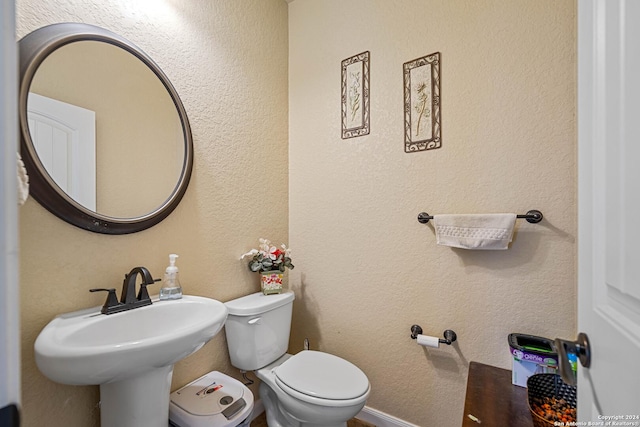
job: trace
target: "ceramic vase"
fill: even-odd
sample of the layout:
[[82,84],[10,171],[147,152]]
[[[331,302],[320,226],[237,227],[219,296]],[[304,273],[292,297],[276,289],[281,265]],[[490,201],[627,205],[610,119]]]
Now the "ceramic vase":
[[261,289],[264,295],[277,294],[281,294],[283,285],[282,284],[283,273],[278,270],[275,271],[266,271],[260,273],[261,283]]

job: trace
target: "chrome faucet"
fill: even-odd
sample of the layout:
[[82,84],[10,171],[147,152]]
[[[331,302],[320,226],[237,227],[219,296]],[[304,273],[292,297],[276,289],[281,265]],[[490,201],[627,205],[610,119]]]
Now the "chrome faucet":
[[[135,267],[126,275],[124,279],[119,303],[114,288],[107,289],[103,288],[98,288],[90,289],[90,292],[104,291],[108,292],[107,300],[102,308],[101,313],[106,314],[112,314],[152,304],[149,294],[146,287],[161,279],[154,280],[146,267]],[[139,273],[143,278],[138,294],[136,296],[136,280]]]

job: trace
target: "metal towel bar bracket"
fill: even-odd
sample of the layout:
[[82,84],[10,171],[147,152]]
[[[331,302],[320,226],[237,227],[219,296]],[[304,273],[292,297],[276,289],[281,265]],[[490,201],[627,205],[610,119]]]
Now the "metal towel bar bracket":
[[[526,219],[530,223],[538,223],[543,220],[543,215],[541,211],[537,210],[530,210],[525,214],[520,214],[515,217],[522,219]],[[420,223],[424,224],[428,223],[430,219],[434,217],[425,212],[419,213],[417,218]]]

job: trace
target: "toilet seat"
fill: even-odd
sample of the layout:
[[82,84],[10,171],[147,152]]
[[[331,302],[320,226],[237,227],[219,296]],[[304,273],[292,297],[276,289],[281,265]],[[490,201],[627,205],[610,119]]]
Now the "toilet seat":
[[302,351],[288,359],[274,370],[276,383],[281,389],[291,396],[307,402],[325,406],[346,406],[355,404],[361,400],[366,400],[370,389],[370,384],[365,374],[354,364],[334,355],[316,351]]

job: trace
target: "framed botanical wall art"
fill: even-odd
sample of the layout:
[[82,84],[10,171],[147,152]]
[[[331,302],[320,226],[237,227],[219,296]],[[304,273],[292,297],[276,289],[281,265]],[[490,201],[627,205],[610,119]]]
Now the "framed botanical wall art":
[[370,52],[366,51],[341,61],[341,101],[342,105],[341,109],[342,123],[342,139],[352,138],[369,134],[370,130],[369,97],[369,74]]
[[441,122],[440,99],[440,53],[436,52],[426,56],[412,60],[403,64],[404,85],[405,153],[441,148]]

